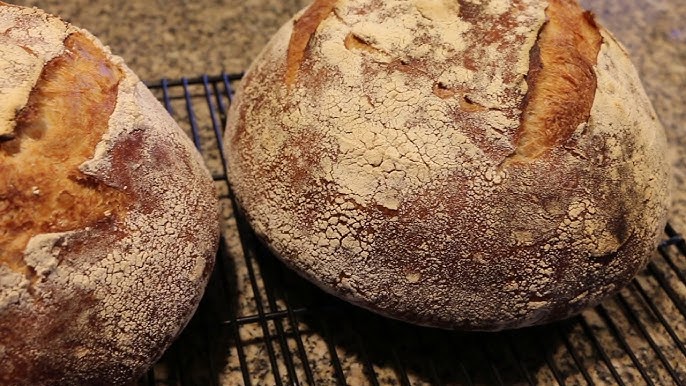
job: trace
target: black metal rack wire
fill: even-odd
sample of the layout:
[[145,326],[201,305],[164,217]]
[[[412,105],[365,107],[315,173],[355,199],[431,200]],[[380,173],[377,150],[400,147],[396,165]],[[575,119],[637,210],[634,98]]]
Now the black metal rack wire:
[[378,316],[327,295],[286,268],[259,242],[239,214],[234,211],[223,161],[222,134],[234,88],[241,78],[241,74],[221,74],[188,79],[164,80],[147,84],[193,140],[203,156],[214,177],[227,221],[216,267],[202,302],[192,321],[156,366],[138,381],[139,385],[316,385],[324,384],[375,385],[430,385],[643,384],[686,384],[686,242],[671,226],[667,227],[664,241],[659,247],[652,262],[629,286],[601,305],[569,320],[543,326],[496,333],[462,333],[418,327]]

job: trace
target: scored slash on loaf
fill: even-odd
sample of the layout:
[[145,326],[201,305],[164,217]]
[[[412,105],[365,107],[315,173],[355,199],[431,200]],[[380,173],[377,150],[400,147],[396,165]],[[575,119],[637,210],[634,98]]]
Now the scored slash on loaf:
[[135,379],[157,360],[188,321],[198,305],[213,265],[219,237],[218,207],[213,182],[191,142],[139,79],[91,34],[37,9],[14,6],[0,2],[0,385],[85,385],[124,384]]
[[225,139],[229,177],[238,202],[257,234],[286,264],[327,291],[375,312],[414,323],[445,328],[492,330],[523,327],[568,317],[616,292],[646,265],[666,221],[669,179],[664,132],[623,47],[573,0],[412,0],[385,2],[374,0],[318,0],[283,26],[247,71],[230,114]]

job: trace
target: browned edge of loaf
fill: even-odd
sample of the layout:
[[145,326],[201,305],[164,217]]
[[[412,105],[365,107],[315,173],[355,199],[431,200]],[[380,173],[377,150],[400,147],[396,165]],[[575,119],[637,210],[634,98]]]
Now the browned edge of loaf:
[[298,74],[310,41],[320,24],[324,20],[333,12],[335,4],[339,0],[315,0],[307,9],[303,15],[295,22],[294,29],[289,44],[287,56],[287,65],[284,82],[289,88],[296,82]]

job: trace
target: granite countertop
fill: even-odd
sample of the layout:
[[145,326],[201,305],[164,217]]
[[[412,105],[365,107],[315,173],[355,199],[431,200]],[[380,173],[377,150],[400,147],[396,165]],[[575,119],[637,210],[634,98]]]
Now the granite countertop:
[[[271,35],[298,10],[308,4],[309,0],[163,0],[134,1],[94,0],[26,0],[13,3],[38,6],[92,32],[126,61],[143,80],[152,81],[162,78],[194,77],[202,74],[235,73],[243,71],[266,43]],[[582,0],[585,6],[593,10],[603,24],[619,38],[629,50],[647,91],[667,132],[671,147],[669,156],[674,166],[674,205],[669,220],[678,231],[686,232],[686,90],[686,2],[679,0]],[[257,369],[254,381],[257,385],[273,383],[268,377],[268,363],[258,347],[254,353],[248,348],[248,367]],[[240,383],[242,378],[235,353],[232,348],[220,378],[227,385]],[[308,335],[305,344],[316,366],[317,355],[324,357],[327,349],[322,340]],[[238,258],[235,267],[239,295],[249,285],[245,267]],[[343,364],[345,373],[362,373],[353,358]],[[255,312],[252,306],[239,300],[239,314],[248,315]],[[230,252],[239,254],[240,250],[232,236],[227,234]],[[260,337],[261,331],[240,330],[241,336]],[[325,383],[331,373],[317,373],[314,378]],[[386,374],[381,365],[375,369],[381,378]],[[336,348],[343,356],[344,348]],[[251,354],[260,359],[251,360]]]

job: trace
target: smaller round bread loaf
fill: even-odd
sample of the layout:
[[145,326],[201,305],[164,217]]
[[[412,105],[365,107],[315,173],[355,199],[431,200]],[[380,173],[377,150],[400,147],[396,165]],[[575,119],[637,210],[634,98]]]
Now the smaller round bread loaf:
[[573,0],[317,0],[280,30],[248,70],[230,115],[225,141],[230,181],[238,202],[257,233],[283,261],[327,291],[381,314],[418,324],[458,329],[491,330],[523,327],[568,317],[616,292],[647,264],[665,226],[669,176],[664,132],[623,47]]
[[39,10],[0,3],[0,385],[88,385],[125,384],[142,374],[162,353],[183,328],[198,305],[214,261],[219,235],[218,209],[213,182],[191,142],[145,86],[121,61],[87,32]]

